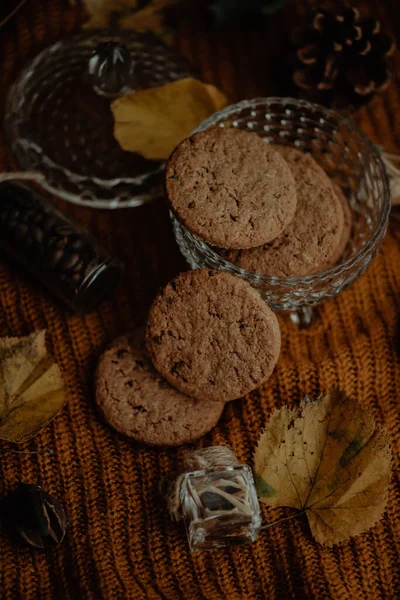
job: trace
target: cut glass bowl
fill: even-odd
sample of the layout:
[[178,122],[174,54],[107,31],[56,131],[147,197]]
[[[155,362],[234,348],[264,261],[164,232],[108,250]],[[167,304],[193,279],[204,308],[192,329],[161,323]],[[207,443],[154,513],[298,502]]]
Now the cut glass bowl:
[[292,318],[297,323],[308,325],[311,318],[311,307],[338,294],[362,274],[375,256],[386,233],[391,202],[388,176],[378,151],[366,137],[349,121],[336,113],[306,101],[284,98],[259,98],[234,104],[215,114],[200,125],[194,133],[213,127],[235,127],[254,132],[268,143],[286,145],[311,153],[314,158],[341,189],[349,202],[352,214],[351,238],[338,264],[329,270],[312,275],[297,277],[272,277],[244,270],[221,257],[217,250],[191,233],[171,214],[175,237],[183,255],[192,268],[206,267],[228,271],[249,281],[274,310],[284,310],[297,311]]

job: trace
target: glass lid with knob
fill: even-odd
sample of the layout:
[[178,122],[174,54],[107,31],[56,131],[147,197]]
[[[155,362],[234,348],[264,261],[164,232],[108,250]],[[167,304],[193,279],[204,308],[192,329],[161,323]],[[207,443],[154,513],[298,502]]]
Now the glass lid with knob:
[[44,50],[27,65],[10,91],[5,121],[5,125],[17,164],[20,169],[40,172],[43,176],[42,187],[64,199],[77,204],[100,208],[121,208],[140,205],[162,194],[164,162],[146,159],[138,154],[124,151],[113,136],[114,122],[109,103],[116,97],[139,90],[159,86],[183,78],[193,76],[193,71],[184,59],[154,36],[130,31],[114,34],[104,31],[79,34],[63,40]]

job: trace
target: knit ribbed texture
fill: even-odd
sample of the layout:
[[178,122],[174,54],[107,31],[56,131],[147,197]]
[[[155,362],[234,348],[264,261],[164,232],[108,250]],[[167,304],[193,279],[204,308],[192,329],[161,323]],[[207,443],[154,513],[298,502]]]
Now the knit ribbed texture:
[[[349,290],[318,308],[314,325],[307,331],[298,331],[285,316],[281,316],[282,350],[277,369],[265,388],[227,406],[219,425],[194,447],[229,443],[241,461],[251,463],[252,454],[263,425],[273,409],[287,403],[294,405],[304,393],[315,395],[336,383],[371,411],[379,424],[386,425],[392,437],[394,468],[387,511],[382,521],[366,533],[334,549],[323,548],[312,539],[306,522],[294,520],[263,532],[252,546],[208,553],[190,554],[182,525],[170,522],[156,489],[162,476],[178,469],[184,448],[167,450],[139,447],[115,434],[100,421],[94,405],[93,374],[100,351],[113,337],[143,322],[156,289],[185,267],[173,239],[166,208],[162,203],[112,213],[80,208],[59,202],[65,211],[88,226],[110,250],[126,261],[126,277],[115,294],[94,313],[82,318],[72,315],[1,256],[0,261],[0,335],[20,336],[47,327],[52,347],[68,387],[68,405],[53,423],[22,449],[50,448],[54,454],[33,456],[0,453],[0,495],[15,487],[19,480],[41,485],[64,504],[70,523],[65,543],[54,551],[42,553],[28,549],[14,550],[0,533],[0,600],[157,600],[273,600],[308,599],[325,600],[395,599],[400,597],[400,498],[398,456],[400,449],[400,357],[395,343],[400,301],[400,226],[393,223],[381,251],[367,272]],[[282,13],[254,26],[253,31],[225,30],[223,34],[208,29],[197,20],[182,19],[178,33],[177,46],[199,69],[204,80],[220,86],[234,101],[247,97],[283,93],[276,78],[276,56],[284,49],[288,30],[310,2],[292,2]],[[31,0],[0,33],[0,84],[2,105],[5,91],[26,59],[78,27],[83,17],[82,7],[71,8],[66,0]],[[395,85],[356,116],[357,123],[376,142],[400,151],[400,89]],[[373,1],[365,3],[391,28],[400,32],[400,14],[396,0]],[[11,155],[2,136],[0,140],[0,170],[12,169]],[[265,522],[289,513],[262,508]]]

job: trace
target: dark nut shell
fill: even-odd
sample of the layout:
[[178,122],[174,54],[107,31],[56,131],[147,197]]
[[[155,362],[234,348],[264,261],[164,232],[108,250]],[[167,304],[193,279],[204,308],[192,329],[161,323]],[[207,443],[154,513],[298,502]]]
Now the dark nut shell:
[[65,511],[58,501],[38,486],[33,484],[20,483],[15,490],[9,493],[4,502],[3,509],[3,514],[6,531],[12,541],[32,546],[37,549],[42,549],[60,544],[63,540],[67,526],[67,517]]

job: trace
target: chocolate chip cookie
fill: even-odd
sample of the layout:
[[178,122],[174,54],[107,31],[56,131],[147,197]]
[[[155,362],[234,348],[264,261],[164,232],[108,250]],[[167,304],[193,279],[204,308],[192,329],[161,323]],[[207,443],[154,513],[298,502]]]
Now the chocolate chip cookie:
[[275,150],[254,133],[232,128],[217,128],[198,133],[183,141],[171,155],[166,168],[166,194],[173,211],[186,228],[211,245],[224,248],[251,248],[272,241],[285,230],[294,217],[297,202],[294,178],[287,164]]
[[226,272],[201,269],[181,274],[168,284],[154,301],[149,314],[146,339],[148,349],[155,367],[168,382],[182,392],[203,401],[224,402],[238,398],[258,387],[270,377],[278,359],[280,348],[280,330],[276,316],[249,283]]
[[96,401],[106,421],[117,431],[138,441],[152,445],[174,446],[191,442],[202,436],[217,424],[224,407],[224,403],[198,401],[183,394],[169,385],[154,369],[145,347],[143,329],[117,338],[101,357],[96,374]]
[[273,241],[257,248],[240,250],[229,250],[221,253],[224,258],[246,270],[271,276],[288,277],[302,276],[317,273],[334,258],[340,243],[344,225],[344,218],[342,206],[335,193],[331,181],[327,175],[311,156],[289,147],[274,146],[290,167],[295,179],[298,199],[295,217],[284,233]]

